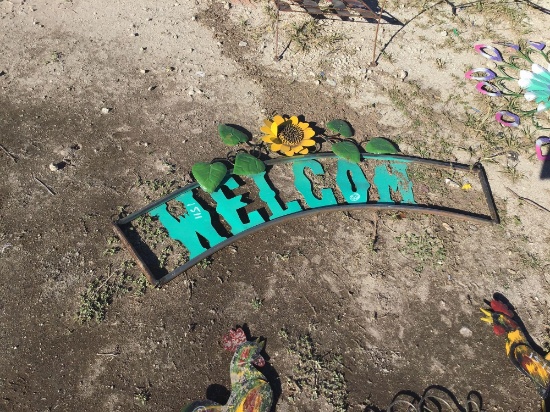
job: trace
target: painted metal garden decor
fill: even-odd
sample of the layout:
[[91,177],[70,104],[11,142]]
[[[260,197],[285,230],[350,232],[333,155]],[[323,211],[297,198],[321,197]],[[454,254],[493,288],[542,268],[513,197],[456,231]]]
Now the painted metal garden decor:
[[542,399],[542,411],[546,411],[546,401],[550,393],[550,352],[544,356],[536,351],[528,338],[516,313],[503,302],[499,300],[493,299],[490,303],[491,309],[480,309],[485,316],[481,320],[488,323],[493,326],[493,330],[496,335],[502,336],[506,336],[506,354],[515,367],[532,381],[540,395]]
[[277,61],[280,57],[278,51],[278,38],[279,12],[307,13],[312,16],[321,16],[325,18],[332,18],[336,17],[343,20],[348,21],[367,23],[376,22],[376,29],[373,44],[373,52],[371,66],[376,66],[376,47],[380,23],[384,12],[383,7],[376,13],[364,0],[274,0],[277,13],[276,19],[275,36],[275,58]]
[[[316,128],[295,116],[273,115],[261,128],[263,135],[257,143],[250,142],[250,134],[239,127],[222,124],[217,128],[224,144],[243,147],[229,154],[225,161],[199,162],[192,167],[192,173],[196,181],[116,222],[114,228],[122,242],[133,255],[143,271],[152,283],[160,286],[227,245],[246,235],[291,218],[306,216],[313,213],[357,209],[387,209],[405,212],[418,212],[471,219],[481,222],[499,222],[498,217],[484,170],[480,164],[467,165],[400,155],[397,147],[389,140],[377,137],[370,139],[364,147],[352,138],[354,131],[347,121],[333,120],[325,124],[325,129]],[[180,257],[169,269],[159,264],[165,252],[156,251],[149,234],[161,231],[171,243],[164,247]],[[331,152],[319,152],[326,145],[330,145]],[[283,154],[275,158],[269,158],[269,152]],[[151,270],[152,265],[163,270]]]
[[184,407],[181,412],[220,412],[224,411],[261,412],[270,412],[273,401],[273,392],[268,381],[259,369],[265,366],[266,362],[261,353],[265,345],[265,341],[256,340],[248,341],[243,329],[238,328],[229,332],[223,339],[224,349],[234,354],[230,364],[231,394],[225,406],[208,400],[196,401]]
[[517,44],[506,42],[496,43],[501,49],[489,45],[481,44],[475,45],[475,50],[490,61],[494,67],[490,68],[474,68],[465,73],[465,78],[477,81],[476,88],[480,93],[495,98],[494,104],[499,110],[494,114],[495,120],[503,126],[508,128],[533,127],[537,134],[536,148],[537,156],[540,160],[547,160],[550,138],[542,135],[550,133],[550,50],[544,42],[529,41],[525,44]]

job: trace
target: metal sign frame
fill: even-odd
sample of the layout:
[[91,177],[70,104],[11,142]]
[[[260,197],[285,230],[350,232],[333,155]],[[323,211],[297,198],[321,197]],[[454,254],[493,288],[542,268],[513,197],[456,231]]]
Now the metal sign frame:
[[[484,168],[478,163],[471,165],[399,155],[376,155],[361,153],[362,160],[373,160],[393,162],[403,164],[412,164],[416,163],[440,168],[461,171],[468,171],[477,174],[489,212],[488,215],[469,212],[454,208],[430,205],[380,202],[376,203],[355,203],[335,204],[315,208],[303,209],[256,225],[231,236],[187,261],[187,262],[161,277],[156,276],[136,250],[124,232],[125,226],[133,221],[183,194],[199,187],[198,183],[189,184],[129,215],[113,223],[113,229],[125,247],[132,255],[150,282],[156,286],[161,286],[217,251],[248,235],[275,224],[289,220],[322,212],[327,212],[366,209],[373,210],[389,210],[425,213],[435,215],[472,220],[481,223],[489,223],[498,224],[500,221]],[[279,164],[320,159],[340,159],[333,153],[317,153],[303,156],[283,157],[267,160],[266,165],[270,166]]]

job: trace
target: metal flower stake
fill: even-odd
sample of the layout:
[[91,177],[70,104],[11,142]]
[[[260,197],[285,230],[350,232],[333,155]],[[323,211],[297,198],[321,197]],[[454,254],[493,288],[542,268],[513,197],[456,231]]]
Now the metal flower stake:
[[[233,168],[233,174],[244,176],[251,176],[265,171],[265,163],[260,159],[268,157],[268,151],[282,154],[288,157],[296,155],[305,155],[311,152],[319,150],[322,143],[327,142],[331,144],[331,149],[337,156],[356,163],[360,163],[360,145],[353,137],[353,129],[347,121],[336,119],[327,122],[325,130],[317,132],[306,122],[302,121],[296,116],[288,116],[276,114],[270,118],[264,120],[264,124],[259,130],[264,134],[256,143],[250,142],[249,135],[238,127],[226,124],[220,124],[217,129],[221,140],[228,146],[242,145],[236,152],[230,152],[224,160],[217,160],[211,163],[201,162],[195,164],[192,168],[193,176],[200,185],[202,189],[209,193],[213,193],[222,182],[228,172],[228,166]],[[367,153],[378,154],[394,154],[399,152],[396,146],[386,138],[374,137],[366,144],[364,149]],[[248,149],[242,146],[247,145]]]
[[504,52],[491,45],[479,44],[474,47],[477,52],[494,63],[494,70],[482,67],[469,70],[465,74],[465,78],[477,81],[476,88],[480,93],[493,98],[501,99],[503,108],[495,113],[495,120],[503,126],[510,128],[518,128],[523,122],[530,121],[539,135],[536,144],[537,157],[541,160],[545,160],[549,156],[542,153],[543,147],[549,143],[548,137],[544,136],[550,129],[550,48],[543,42],[529,41],[525,44],[517,44],[506,42],[495,43],[503,47]]

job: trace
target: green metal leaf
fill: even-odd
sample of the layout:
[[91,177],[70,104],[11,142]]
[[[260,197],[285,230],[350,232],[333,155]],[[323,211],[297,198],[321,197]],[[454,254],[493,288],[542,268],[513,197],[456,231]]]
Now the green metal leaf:
[[351,127],[347,121],[335,119],[330,121],[326,124],[327,129],[335,133],[338,133],[344,137],[348,138],[353,136],[353,132]]
[[193,165],[192,170],[193,175],[196,180],[200,185],[202,189],[209,193],[214,192],[222,181],[227,173],[227,168],[223,163],[217,162],[212,164],[204,162],[200,162]]
[[251,155],[247,153],[238,153],[235,159],[235,163],[233,173],[237,175],[254,175],[265,171],[265,165],[262,161]]
[[332,151],[338,156],[352,162],[359,163],[360,161],[360,153],[358,147],[353,143],[348,141],[344,141],[332,145]]
[[392,154],[399,153],[397,146],[392,142],[384,138],[379,137],[375,137],[368,142],[365,147],[366,152],[374,154]]
[[243,143],[249,140],[247,135],[239,130],[231,126],[224,124],[219,124],[218,127],[218,132],[222,140],[226,145],[230,146],[234,146],[240,143]]

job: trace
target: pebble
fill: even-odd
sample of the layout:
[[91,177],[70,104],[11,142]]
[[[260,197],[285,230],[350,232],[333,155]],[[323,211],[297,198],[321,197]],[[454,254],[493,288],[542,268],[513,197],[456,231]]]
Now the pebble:
[[453,230],[453,229],[450,225],[445,222],[443,222],[442,225],[445,229],[446,230],[450,232],[454,231]]
[[101,113],[104,114],[108,114],[113,110],[110,108],[104,107],[101,109]]
[[444,37],[448,36],[448,32],[447,31],[443,31],[439,34],[442,34],[440,35]]
[[239,47],[245,47],[249,44],[245,41],[240,41],[239,43]]
[[316,85],[320,85],[321,83],[321,81],[320,80],[316,80],[315,83]]
[[147,47],[141,47],[140,50],[141,52],[145,52],[147,49]]
[[61,168],[61,167],[60,163],[52,163],[49,165],[49,169],[53,172],[59,171]]
[[445,181],[446,184],[451,187],[455,188],[459,188],[462,186],[456,182],[448,178],[446,178]]
[[399,73],[399,75],[400,79],[404,81],[408,75],[408,72],[404,70],[401,70]]
[[145,74],[149,72],[149,70],[147,69],[142,69],[141,68],[140,73]]
[[154,85],[153,85],[149,87],[148,86],[148,91],[152,91],[156,89],[158,87]]
[[201,71],[198,71],[197,73],[196,71],[196,75],[200,77],[205,77],[205,72]]
[[130,34],[131,37],[135,37],[139,36],[139,33],[135,32]]
[[332,79],[329,79],[325,82],[331,86],[333,86],[333,87],[337,85],[336,81]]
[[229,2],[225,2],[224,5],[224,9],[229,10],[231,8],[231,4]]
[[472,332],[469,328],[465,327],[462,327],[460,330],[460,334],[465,337],[467,338],[472,337],[473,333]]

